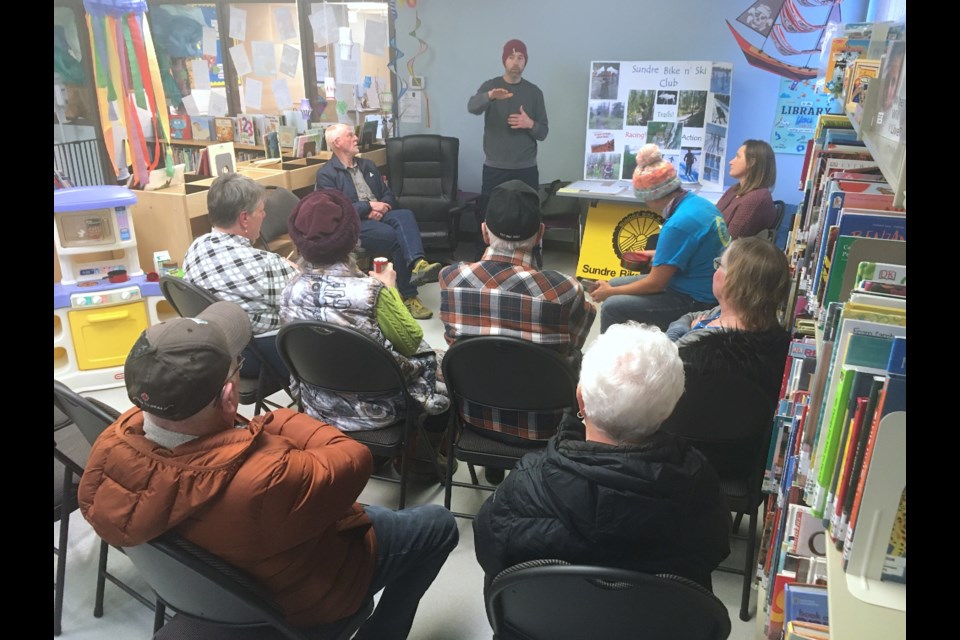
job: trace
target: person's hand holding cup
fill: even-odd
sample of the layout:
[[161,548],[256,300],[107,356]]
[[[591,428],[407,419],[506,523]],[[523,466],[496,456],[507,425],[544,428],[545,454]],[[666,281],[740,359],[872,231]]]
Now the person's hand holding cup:
[[387,258],[381,257],[377,257],[372,260],[373,269],[369,273],[370,276],[378,280],[385,286],[392,288],[396,288],[396,279],[397,275],[393,268],[392,264]]

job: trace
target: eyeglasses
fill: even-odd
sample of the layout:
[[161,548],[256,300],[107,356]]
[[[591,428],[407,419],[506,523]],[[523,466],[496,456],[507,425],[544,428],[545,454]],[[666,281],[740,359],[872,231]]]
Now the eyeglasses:
[[244,356],[240,355],[238,358],[238,362],[236,368],[231,371],[225,380],[227,381],[231,380],[242,368],[244,364],[245,360]]
[[724,268],[722,264],[722,257],[715,257],[713,260],[713,267],[715,271]]

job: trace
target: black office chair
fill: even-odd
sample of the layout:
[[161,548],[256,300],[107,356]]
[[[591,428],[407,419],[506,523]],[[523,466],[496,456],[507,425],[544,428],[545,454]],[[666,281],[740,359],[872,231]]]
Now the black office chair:
[[[453,406],[451,417],[454,427],[450,438],[447,457],[448,477],[452,477],[453,459],[468,462],[472,483],[447,482],[444,505],[450,509],[453,486],[494,490],[488,485],[480,485],[473,464],[511,470],[524,454],[544,448],[546,441],[532,441],[528,444],[509,444],[483,435],[482,430],[465,426],[459,407],[464,400],[477,404],[509,411],[532,412],[562,411],[576,406],[577,375],[568,360],[555,351],[522,339],[500,336],[479,336],[459,340],[447,351],[442,362],[444,378]],[[473,518],[471,514],[454,512],[458,517]]]
[[457,201],[459,138],[428,134],[419,134],[386,139],[386,148],[389,185],[398,201],[399,207],[414,211],[424,244],[439,243],[452,251],[456,249],[459,227],[459,218],[464,205]]
[[259,245],[271,252],[288,257],[297,249],[289,236],[287,223],[288,219],[300,201],[299,197],[291,191],[285,188],[271,185],[266,187],[266,197],[264,202],[265,212],[265,217],[260,230]]
[[[399,509],[404,509],[409,475],[408,457],[412,453],[407,445],[416,433],[419,447],[421,442],[426,449],[428,457],[436,463],[436,455],[423,427],[424,417],[422,408],[408,393],[404,376],[392,353],[368,336],[354,329],[321,321],[297,321],[281,327],[277,337],[278,351],[293,376],[301,383],[335,392],[354,394],[402,394],[406,401],[405,417],[395,424],[384,428],[362,431],[349,431],[345,433],[368,447],[374,455],[388,457],[401,456],[400,479],[374,475],[379,479],[400,483]],[[302,393],[298,408],[303,412]],[[438,477],[444,477],[438,464]]]
[[[244,376],[241,370],[239,393],[241,404],[255,404],[254,415],[258,415],[269,406],[281,408],[266,398],[282,389],[292,398],[295,398],[289,387],[289,380],[274,368],[257,347],[255,339],[251,338],[245,353],[259,361],[259,373],[256,377]],[[219,300],[212,293],[188,281],[173,276],[165,275],[160,278],[160,288],[164,297],[181,317],[194,317]]]
[[[119,417],[120,413],[98,400],[81,396],[59,381],[54,380],[55,430],[54,456],[70,471],[62,480],[63,505],[59,511],[60,521],[58,564],[55,597],[55,635],[59,634],[63,595],[69,513],[77,508],[76,485],[72,478],[81,476],[85,467],[91,446],[103,431]],[[109,581],[143,604],[153,609],[152,603],[107,570],[109,545],[101,540],[99,555],[94,614],[98,618],[103,615],[103,606],[105,583]],[[57,410],[69,419],[69,423],[57,431]],[[55,520],[58,514],[55,505]],[[57,465],[55,465],[55,478],[57,473]]]
[[[125,547],[126,553],[157,595],[154,624],[155,640],[228,640],[285,638],[295,640],[347,640],[363,623],[372,611],[373,601],[369,600],[352,616],[340,622],[307,630],[290,626],[282,609],[268,592],[254,579],[225,561],[171,531],[141,545]],[[178,614],[165,624],[167,607]]]
[[522,563],[505,569],[492,582],[486,597],[487,614],[496,640],[581,640],[587,638],[642,638],[646,640],[724,640],[730,635],[731,625],[725,605],[711,593],[693,581],[673,575],[652,575],[616,568],[570,564],[559,560],[545,559]]
[[775,199],[774,204],[776,215],[774,222],[769,228],[762,230],[755,235],[755,237],[766,239],[772,242],[776,243],[778,233],[781,225],[784,218],[786,205],[784,201]]
[[704,374],[698,368],[687,365],[685,391],[673,413],[660,429],[675,434],[699,449],[716,470],[720,480],[721,489],[731,511],[737,514],[733,530],[738,531],[743,514],[749,518],[743,569],[720,566],[719,570],[743,575],[740,616],[745,622],[751,618],[749,610],[750,591],[756,572],[756,542],[759,505],[764,504],[762,488],[764,470],[772,431],[775,406],[764,388],[746,376],[728,372],[724,374]]

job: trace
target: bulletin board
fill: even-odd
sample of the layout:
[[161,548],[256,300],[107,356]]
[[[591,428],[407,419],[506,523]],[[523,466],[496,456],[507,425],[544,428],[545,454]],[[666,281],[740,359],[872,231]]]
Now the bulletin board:
[[648,62],[627,61],[593,61],[590,68],[588,115],[584,161],[584,180],[631,179],[636,165],[636,151],[647,142],[657,143],[664,157],[674,165],[682,182],[690,184],[700,183],[707,191],[722,191],[727,143],[733,63],[698,61]]

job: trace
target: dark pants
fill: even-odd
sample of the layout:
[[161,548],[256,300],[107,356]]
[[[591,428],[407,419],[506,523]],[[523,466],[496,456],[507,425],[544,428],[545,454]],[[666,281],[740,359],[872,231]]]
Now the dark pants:
[[411,265],[416,259],[425,257],[419,228],[412,211],[405,209],[395,209],[390,211],[379,221],[367,219],[361,220],[360,233],[361,245],[370,257],[389,257],[397,274],[397,288],[404,299],[417,296],[417,287],[410,285]]
[[398,511],[376,506],[363,507],[372,521],[377,541],[377,564],[369,593],[370,597],[383,590],[374,612],[357,633],[353,640],[403,640],[408,636],[421,598],[435,579],[450,553],[458,545],[459,533],[456,522],[451,512],[439,505],[426,505]]
[[[276,333],[268,335],[255,336],[254,340],[259,352],[268,362],[271,367],[277,372],[284,384],[289,384],[289,372],[279,355],[276,344]],[[245,359],[241,375],[245,377],[255,377],[259,375],[261,367],[260,362],[249,346],[242,353]]]
[[[612,295],[603,302],[600,309],[601,333],[605,332],[611,325],[633,320],[637,322],[657,326],[665,332],[671,322],[690,312],[705,310],[717,306],[713,303],[699,302],[685,294],[668,289],[660,293],[640,295]],[[646,276],[627,276],[610,279],[610,285],[617,286],[630,283]]]

